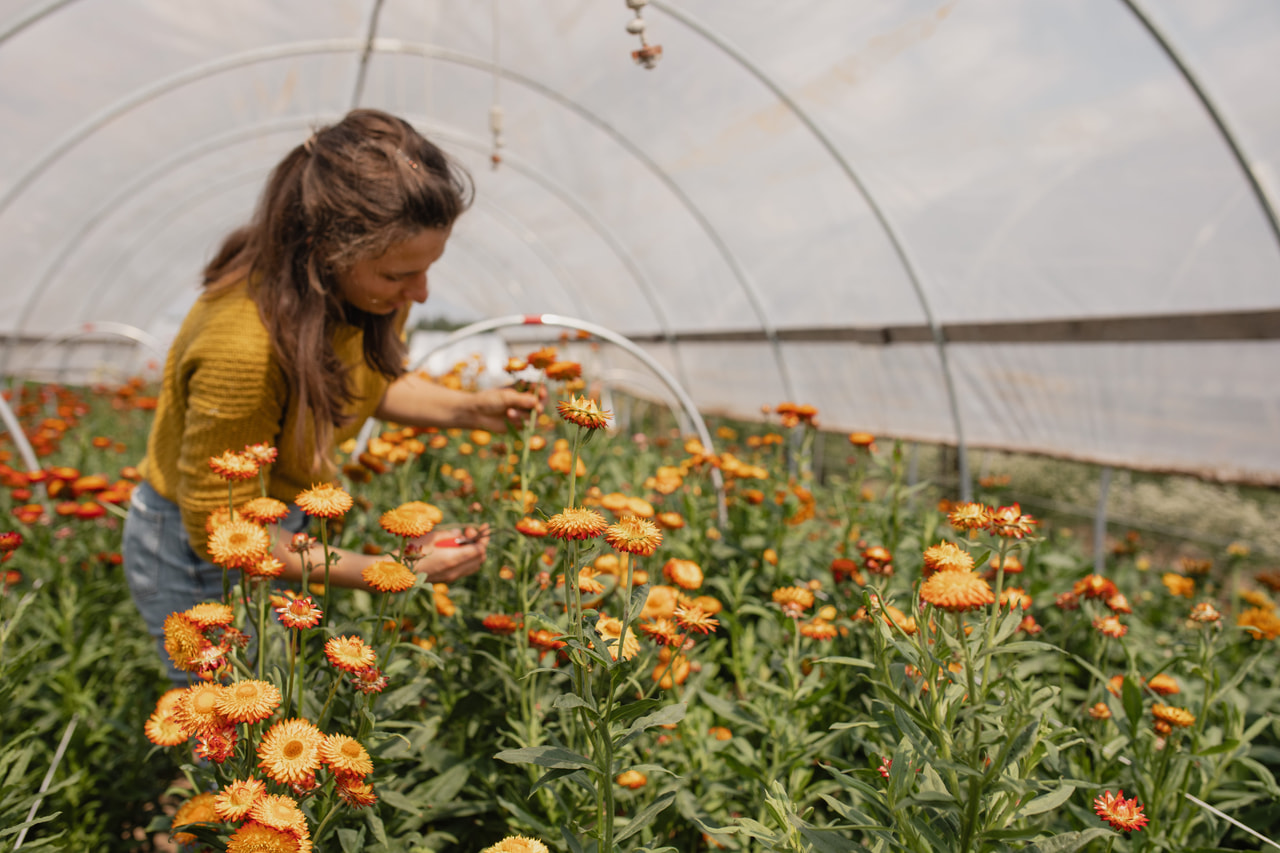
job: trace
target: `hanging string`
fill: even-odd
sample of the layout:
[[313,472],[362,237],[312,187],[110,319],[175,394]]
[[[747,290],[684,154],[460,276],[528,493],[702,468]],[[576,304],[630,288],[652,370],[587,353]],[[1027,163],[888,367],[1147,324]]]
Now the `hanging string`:
[[634,61],[646,69],[652,69],[662,55],[662,47],[658,45],[650,45],[646,37],[646,22],[642,16],[643,7],[647,5],[650,0],[626,0],[627,6],[635,12],[635,16],[626,26],[627,32],[639,37],[641,44],[641,48],[631,54]]
[[493,71],[493,94],[489,119],[492,136],[492,146],[491,160],[493,169],[497,169],[502,160],[501,150],[504,144],[503,129],[503,110],[501,101],[500,25],[498,7],[499,0],[491,0],[492,17]]

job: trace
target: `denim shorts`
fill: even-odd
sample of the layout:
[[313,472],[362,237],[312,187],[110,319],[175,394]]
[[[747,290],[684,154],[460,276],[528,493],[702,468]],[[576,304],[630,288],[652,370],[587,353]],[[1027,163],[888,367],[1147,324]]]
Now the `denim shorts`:
[[[141,482],[133,490],[124,527],[122,552],[125,573],[132,597],[152,636],[156,639],[160,655],[171,680],[176,686],[187,686],[191,681],[191,674],[175,667],[164,649],[163,623],[170,614],[187,610],[198,603],[223,600],[223,568],[197,557],[193,550],[178,506],[160,495],[147,482]],[[296,506],[292,506],[289,514],[280,525],[291,533],[301,531],[306,525],[306,515]],[[232,584],[239,579],[233,574]]]

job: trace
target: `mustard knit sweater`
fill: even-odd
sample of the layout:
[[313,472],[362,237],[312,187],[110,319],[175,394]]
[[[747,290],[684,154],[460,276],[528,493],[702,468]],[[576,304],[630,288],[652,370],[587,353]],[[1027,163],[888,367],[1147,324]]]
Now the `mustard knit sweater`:
[[[278,448],[279,458],[268,469],[267,492],[272,497],[291,503],[299,492],[336,476],[335,446],[356,435],[365,421],[373,414],[388,386],[388,380],[363,362],[361,330],[343,324],[333,333],[337,357],[353,368],[351,379],[358,398],[348,412],[356,417],[348,426],[334,431],[334,446],[325,451],[326,471],[311,471],[314,426],[292,397],[255,304],[243,282],[215,298],[200,297],[186,317],[168,353],[160,396],[141,473],[157,492],[178,505],[194,552],[207,560],[205,523],[211,511],[228,506],[228,484],[210,469],[209,459],[227,450],[242,451],[247,444],[265,443]],[[257,478],[232,484],[236,506],[262,493]],[[295,448],[294,425],[306,416],[305,448]]]

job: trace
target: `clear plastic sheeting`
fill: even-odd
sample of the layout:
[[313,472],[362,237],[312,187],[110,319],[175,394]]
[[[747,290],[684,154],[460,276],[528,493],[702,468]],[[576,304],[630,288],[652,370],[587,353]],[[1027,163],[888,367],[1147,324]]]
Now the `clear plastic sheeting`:
[[[1280,116],[1280,5],[1268,0],[1074,0],[1068,4],[1010,0],[791,0],[653,0],[642,8],[648,42],[663,47],[655,69],[638,66],[626,0],[177,0],[0,0],[0,361],[6,374],[41,376],[145,369],[154,354],[88,333],[86,324],[114,323],[166,343],[196,294],[197,273],[225,232],[247,218],[267,172],[289,149],[357,104],[406,116],[473,172],[478,195],[432,275],[432,296],[416,317],[464,323],[513,314],[561,313],[639,341],[705,411],[752,417],[785,399],[817,405],[821,426],[1280,485],[1280,388],[1275,377],[1280,333],[1280,232],[1276,218]],[[611,387],[656,396],[634,358],[605,345],[596,354]],[[489,121],[501,113],[501,148]]]

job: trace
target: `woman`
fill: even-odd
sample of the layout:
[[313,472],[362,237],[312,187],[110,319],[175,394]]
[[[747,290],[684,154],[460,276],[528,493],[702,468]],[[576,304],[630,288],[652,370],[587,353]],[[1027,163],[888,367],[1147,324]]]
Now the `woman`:
[[[204,273],[204,290],[188,314],[169,351],[155,418],[124,533],[125,568],[132,594],[152,633],[162,644],[165,617],[222,595],[222,569],[208,561],[206,523],[211,512],[228,505],[228,485],[209,466],[209,458],[257,444],[278,448],[278,458],[269,467],[268,495],[289,503],[300,491],[335,477],[335,447],[356,434],[371,415],[401,425],[498,429],[539,405],[536,396],[506,388],[459,392],[407,373],[402,332],[411,303],[426,301],[428,269],[442,256],[454,222],[471,201],[469,176],[403,120],[375,110],[356,110],[292,150],[272,172],[251,223],[229,235]],[[414,567],[432,581],[450,582],[478,571],[486,553],[488,529],[469,530],[459,547],[431,549]],[[333,586],[364,587],[360,571],[375,558],[343,551],[329,577]],[[305,558],[288,548],[289,533],[277,533],[275,557],[284,563],[283,579],[301,580]],[[255,479],[232,484],[236,505],[259,494]],[[300,530],[306,519],[296,507],[281,525],[289,532]],[[185,684],[186,674],[169,666],[172,679]]]

